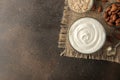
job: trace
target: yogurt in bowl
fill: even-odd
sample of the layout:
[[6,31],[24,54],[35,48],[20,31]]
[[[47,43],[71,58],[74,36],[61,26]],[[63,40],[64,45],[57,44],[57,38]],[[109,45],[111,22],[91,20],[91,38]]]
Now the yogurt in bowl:
[[104,28],[101,23],[96,20],[97,19],[89,18],[82,18],[78,20],[74,23],[73,24],[69,30],[69,35],[68,33],[70,43],[73,48],[79,52],[85,54],[91,54],[99,50],[104,45],[106,38],[106,33]]

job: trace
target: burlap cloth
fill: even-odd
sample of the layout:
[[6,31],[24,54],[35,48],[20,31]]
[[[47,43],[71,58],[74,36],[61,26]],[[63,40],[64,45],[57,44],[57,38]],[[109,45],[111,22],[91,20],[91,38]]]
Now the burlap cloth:
[[[72,47],[70,43],[69,44],[68,33],[69,29],[74,22],[79,19],[85,17],[91,17],[96,19],[101,22],[104,27],[106,31],[107,35],[111,35],[111,34],[113,30],[114,29],[109,28],[109,27],[105,22],[102,16],[103,16],[102,13],[98,13],[97,11],[90,11],[86,13],[80,14],[75,12],[70,9],[69,8],[68,4],[68,0],[65,0],[65,4],[64,8],[63,15],[61,22],[61,27],[59,37],[58,46],[59,48],[63,48],[65,50],[59,55],[63,56],[72,57],[79,58],[90,59],[101,60],[105,60],[115,62],[120,63],[120,48],[117,48],[117,53],[116,55],[108,56],[106,52],[106,48],[110,45],[112,44],[110,43],[106,40],[105,44],[104,44],[103,48],[96,52],[96,53],[88,55],[89,54],[85,55],[87,54],[82,54],[78,52],[74,49]],[[110,1],[106,3],[102,3],[101,0],[97,0],[94,2],[98,5],[96,6],[102,5],[104,9],[107,5],[108,4],[115,2],[115,0],[108,0]]]

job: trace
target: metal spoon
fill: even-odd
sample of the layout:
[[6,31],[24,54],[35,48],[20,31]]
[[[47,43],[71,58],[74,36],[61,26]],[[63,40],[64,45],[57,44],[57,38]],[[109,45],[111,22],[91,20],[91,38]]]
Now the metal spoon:
[[117,49],[118,46],[119,48],[120,42],[118,42],[114,47],[110,46],[107,48],[107,55],[110,56],[116,55]]

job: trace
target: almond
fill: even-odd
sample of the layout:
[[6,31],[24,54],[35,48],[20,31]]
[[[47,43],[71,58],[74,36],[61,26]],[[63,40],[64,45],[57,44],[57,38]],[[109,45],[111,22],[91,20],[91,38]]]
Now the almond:
[[107,22],[110,20],[110,17],[109,17],[104,20]]
[[117,18],[116,14],[114,14],[112,18],[112,19],[114,22]]
[[112,16],[111,14],[110,19],[113,20],[113,15]]
[[111,15],[112,13],[113,12],[109,11],[108,14]]
[[111,12],[112,11],[116,11],[117,9],[117,5],[116,4],[112,4]]
[[103,16],[105,17],[103,18],[107,18],[108,16],[107,12],[105,12]]
[[108,21],[108,25],[113,26],[113,23],[109,22]]
[[100,6],[99,5],[98,10],[99,13],[102,12],[102,6]]
[[111,7],[110,5],[109,7],[107,7],[105,11],[107,12],[110,11]]
[[114,12],[115,14],[119,12],[120,10],[119,8],[118,10],[117,10]]
[[116,13],[119,15],[120,15],[120,12]]
[[115,21],[116,24],[120,24],[120,18]]
[[112,12],[112,15],[117,14],[114,12]]
[[116,26],[120,26],[120,24],[117,23]]
[[111,23],[115,22],[111,19],[108,21]]

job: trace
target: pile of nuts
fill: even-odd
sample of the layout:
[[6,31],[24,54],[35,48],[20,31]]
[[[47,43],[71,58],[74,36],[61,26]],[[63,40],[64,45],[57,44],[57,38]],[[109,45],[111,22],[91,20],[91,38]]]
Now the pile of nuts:
[[113,26],[120,26],[120,3],[114,3],[112,4],[106,8],[106,9],[104,13],[104,18],[108,25]]

